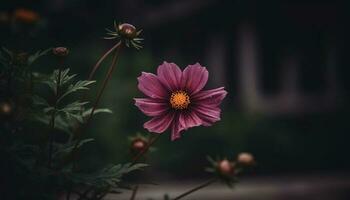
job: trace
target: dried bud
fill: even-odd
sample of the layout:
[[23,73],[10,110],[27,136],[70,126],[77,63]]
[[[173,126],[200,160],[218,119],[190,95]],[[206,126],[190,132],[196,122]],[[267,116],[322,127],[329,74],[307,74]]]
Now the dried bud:
[[233,175],[234,173],[234,164],[228,160],[226,159],[219,161],[218,165],[218,169],[221,174],[224,175]]
[[13,109],[11,104],[7,102],[1,102],[0,105],[0,109],[1,115],[10,115],[12,113]]
[[62,57],[67,56],[69,54],[69,50],[65,47],[55,47],[57,48],[53,48],[53,54],[57,56]]
[[137,153],[145,149],[147,145],[147,141],[145,139],[139,138],[137,138],[133,140],[131,144],[131,149],[132,151]]
[[125,37],[129,39],[133,39],[133,38],[137,37],[138,34],[136,28],[132,25],[127,23],[123,23],[118,26],[118,33],[123,37]]
[[239,164],[246,166],[250,166],[254,164],[255,162],[254,157],[251,153],[243,152],[239,154],[237,160]]

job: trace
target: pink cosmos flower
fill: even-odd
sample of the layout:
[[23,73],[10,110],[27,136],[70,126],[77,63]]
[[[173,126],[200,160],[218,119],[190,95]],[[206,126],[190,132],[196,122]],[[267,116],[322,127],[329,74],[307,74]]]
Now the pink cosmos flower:
[[171,141],[180,138],[180,132],[189,128],[202,125],[209,126],[220,120],[220,115],[221,111],[219,106],[227,93],[223,87],[209,90],[202,90],[207,82],[209,75],[207,69],[198,63],[188,66],[182,71],[176,64],[165,62],[157,68],[157,75],[150,73],[143,72],[138,78],[138,89],[145,94],[148,98],[135,98],[135,104],[144,114],[153,118],[145,123],[144,126],[149,132],[162,133],[169,128],[171,129]]

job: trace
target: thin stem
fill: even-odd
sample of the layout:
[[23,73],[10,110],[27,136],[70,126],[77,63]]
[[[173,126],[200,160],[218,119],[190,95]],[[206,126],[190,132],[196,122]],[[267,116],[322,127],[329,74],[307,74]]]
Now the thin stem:
[[137,184],[133,189],[132,195],[130,199],[130,200],[134,200],[136,196],[139,186]]
[[211,179],[196,187],[186,192],[185,192],[178,196],[173,199],[174,200],[178,200],[190,194],[199,190],[208,186],[217,181],[217,180],[218,179],[214,178],[212,179]]
[[54,103],[54,108],[52,112],[50,124],[51,129],[49,141],[49,159],[48,166],[51,167],[52,159],[53,148],[54,138],[55,120],[56,116],[56,112],[58,105],[59,94],[59,90],[61,82],[61,75],[62,71],[60,66],[58,70],[58,75],[56,85],[56,91]]
[[89,116],[86,121],[86,125],[89,124],[90,120],[91,120],[98,105],[101,99],[103,93],[107,85],[107,84],[111,77],[116,65],[118,58],[118,57],[121,47],[122,46],[118,45],[118,47],[115,52],[112,62],[108,70],[107,74],[97,95],[97,97],[94,103],[91,111]]
[[133,165],[146,153],[149,149],[159,138],[161,134],[157,134],[156,136],[152,137],[152,139],[148,142],[147,146],[136,155],[133,159],[132,165]]
[[91,186],[87,188],[84,193],[80,194],[78,200],[87,199],[89,194],[93,189],[93,186]]
[[88,80],[92,80],[93,77],[96,71],[99,67],[100,65],[106,57],[118,47],[121,45],[121,42],[119,42],[110,49],[100,58],[91,71],[89,75]]
[[9,73],[7,80],[7,89],[6,91],[9,96],[12,96],[12,80],[13,76],[14,66],[13,64],[10,64],[10,68]]
[[66,200],[70,200],[71,194],[71,190],[69,188],[67,195],[66,196]]
[[109,192],[105,192],[102,194],[98,197],[97,196],[97,200],[100,200],[104,198],[108,193]]
[[[113,57],[112,62],[108,70],[107,74],[104,79],[101,87],[98,92],[97,97],[94,103],[90,113],[83,126],[86,127],[88,126],[100,101],[103,93],[107,85],[107,84],[111,77],[116,65],[118,58],[119,53],[122,46],[121,45],[120,46],[121,42],[114,46],[116,47],[114,56]],[[82,132],[81,128],[79,128],[76,134],[76,138],[77,136],[78,138],[71,152],[74,160],[76,158],[77,150],[78,146],[82,139],[82,137],[80,137],[81,132]]]

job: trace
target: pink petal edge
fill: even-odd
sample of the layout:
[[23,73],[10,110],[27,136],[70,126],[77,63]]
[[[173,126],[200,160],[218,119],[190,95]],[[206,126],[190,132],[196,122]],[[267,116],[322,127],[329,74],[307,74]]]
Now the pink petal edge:
[[152,117],[158,116],[166,114],[169,110],[169,107],[167,102],[155,99],[147,98],[134,98],[135,102],[135,105],[146,115]]
[[157,133],[161,133],[165,131],[172,123],[174,119],[175,114],[172,112],[168,112],[167,114],[160,116],[154,117],[150,120],[145,123],[144,124],[144,128],[148,130],[150,132]]
[[189,93],[193,95],[202,90],[206,84],[208,80],[209,73],[205,67],[203,67],[198,63],[197,63],[193,65],[189,65],[184,69],[181,81],[181,88],[188,91]]
[[145,94],[147,96],[153,98],[163,99],[167,99],[168,97],[168,92],[162,85],[157,76],[151,73],[142,72],[142,74],[137,78],[138,80],[138,86],[139,90]]
[[180,85],[181,81],[182,73],[181,69],[174,63],[169,63],[164,61],[163,64],[158,67],[157,72],[158,78],[163,85],[169,90],[171,91],[175,91],[180,89]]

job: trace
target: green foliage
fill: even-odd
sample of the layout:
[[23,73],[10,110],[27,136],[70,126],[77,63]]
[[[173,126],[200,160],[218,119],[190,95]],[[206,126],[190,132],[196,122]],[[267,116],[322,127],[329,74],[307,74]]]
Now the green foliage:
[[104,167],[104,168],[93,173],[78,173],[71,176],[71,179],[74,183],[97,187],[101,189],[106,188],[116,189],[119,185],[122,180],[121,179],[123,176],[133,171],[140,170],[149,165],[145,164],[136,164],[132,165],[131,163],[126,163],[128,164],[123,164],[111,165]]
[[32,65],[36,60],[43,56],[47,55],[49,51],[50,52],[52,49],[53,48],[48,48],[48,49],[41,51],[40,50],[38,51],[34,54],[29,56],[27,61],[28,65]]
[[[130,173],[145,168],[147,164],[120,164],[108,165],[100,169],[85,169],[83,165],[76,169],[80,157],[76,155],[80,149],[89,147],[96,140],[92,138],[77,138],[77,133],[91,115],[102,113],[113,113],[109,108],[92,108],[86,99],[81,100],[81,92],[86,92],[95,81],[85,80],[76,80],[78,74],[72,74],[69,68],[65,69],[56,69],[49,75],[37,72],[33,72],[31,67],[37,60],[50,52],[51,48],[43,51],[39,51],[31,55],[24,53],[12,52],[4,47],[0,52],[0,79],[6,78],[2,86],[3,94],[16,108],[14,113],[1,120],[0,155],[7,158],[4,167],[5,179],[8,183],[8,192],[11,196],[5,196],[4,199],[57,199],[58,193],[74,193],[84,199],[102,199],[104,195],[110,192],[119,192],[118,188],[125,188],[123,178]],[[14,176],[21,176],[17,179],[13,179]],[[83,194],[84,189],[89,192]]]
[[[45,79],[41,78],[38,82],[47,86],[53,93],[57,95],[55,104],[50,104],[45,98],[37,95],[34,95],[32,99],[33,100],[33,104],[41,108],[42,113],[38,113],[33,117],[37,120],[46,124],[50,124],[50,119],[54,112],[55,118],[55,127],[56,127],[70,134],[72,134],[73,129],[77,123],[83,123],[85,118],[91,113],[92,108],[86,108],[89,102],[85,101],[81,101],[77,100],[69,101],[69,95],[72,95],[80,91],[88,90],[91,84],[95,83],[95,81],[80,80],[74,82],[74,78],[78,75],[74,74],[70,74],[70,69],[63,70],[54,70],[54,72]],[[112,113],[112,111],[104,108],[105,109],[97,109],[93,114],[102,113]],[[56,91],[58,87],[59,91]]]
[[75,142],[69,142],[62,144],[57,144],[55,145],[57,150],[53,153],[53,157],[56,158],[60,156],[62,157],[66,156],[72,152],[76,145],[76,148],[80,148],[84,145],[93,141],[95,140],[92,138],[87,138],[89,139],[84,139],[80,141],[76,144]]

